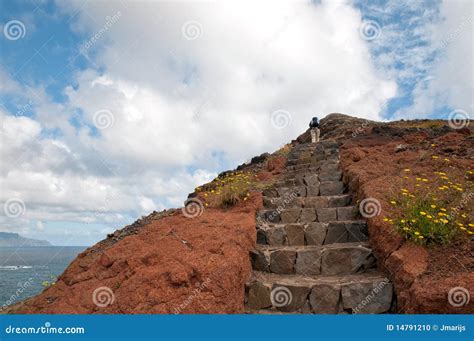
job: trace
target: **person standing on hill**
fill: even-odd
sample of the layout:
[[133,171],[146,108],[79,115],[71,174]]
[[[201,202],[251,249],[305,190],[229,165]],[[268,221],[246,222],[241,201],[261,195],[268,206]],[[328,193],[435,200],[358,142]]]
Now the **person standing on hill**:
[[317,117],[313,117],[309,124],[311,137],[311,141],[312,143],[316,143],[319,142],[320,136],[320,132],[318,119]]

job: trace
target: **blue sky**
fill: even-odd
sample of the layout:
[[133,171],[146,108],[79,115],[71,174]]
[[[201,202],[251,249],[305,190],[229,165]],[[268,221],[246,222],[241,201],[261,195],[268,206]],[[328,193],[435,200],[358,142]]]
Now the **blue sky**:
[[[277,149],[304,131],[311,116],[337,112],[378,120],[426,118],[447,118],[453,110],[472,118],[473,69],[472,62],[473,4],[469,1],[350,1],[216,2],[105,2],[32,0],[28,1],[2,1],[0,11],[0,113],[2,122],[0,179],[2,211],[0,217],[0,229],[50,241],[59,245],[89,245],[150,211],[179,206],[194,187],[210,179],[222,170],[230,169],[260,153]],[[9,212],[11,202],[20,206],[20,216]]]

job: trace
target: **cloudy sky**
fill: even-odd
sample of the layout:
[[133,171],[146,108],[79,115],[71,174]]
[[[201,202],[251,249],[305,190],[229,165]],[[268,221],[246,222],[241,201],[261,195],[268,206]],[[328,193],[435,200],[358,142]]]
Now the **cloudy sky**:
[[78,0],[58,1],[24,0],[0,2],[0,230],[18,232],[27,237],[46,239],[58,245],[90,245],[114,230],[153,210],[181,206],[187,195],[196,186],[262,152],[273,151],[305,130],[311,116],[339,112],[372,119],[446,118],[454,111],[471,118],[473,107],[473,1],[437,0],[350,1],[336,0],[310,1],[125,1],[105,2]]

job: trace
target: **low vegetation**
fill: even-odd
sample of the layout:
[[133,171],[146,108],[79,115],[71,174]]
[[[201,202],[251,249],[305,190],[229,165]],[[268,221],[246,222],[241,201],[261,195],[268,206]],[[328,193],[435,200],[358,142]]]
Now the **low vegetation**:
[[463,169],[450,165],[451,159],[434,155],[431,157],[438,169],[431,174],[413,174],[412,169],[405,169],[401,180],[402,188],[397,191],[389,201],[393,208],[390,218],[385,216],[384,220],[394,225],[404,238],[418,244],[426,245],[441,244],[447,244],[458,238],[464,238],[474,235],[473,202],[474,196],[473,171]]
[[203,199],[205,207],[214,207],[227,208],[234,205],[240,201],[246,201],[250,196],[250,190],[255,187],[257,181],[256,176],[253,172],[236,171],[227,173],[220,176],[207,185],[205,190],[201,187],[196,188],[196,193],[198,193],[199,197]]

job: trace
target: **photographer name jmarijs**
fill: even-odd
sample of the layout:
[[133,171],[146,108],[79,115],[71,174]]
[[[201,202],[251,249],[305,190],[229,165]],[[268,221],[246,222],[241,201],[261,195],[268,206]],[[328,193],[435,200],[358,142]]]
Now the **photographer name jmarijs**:
[[466,326],[461,324],[457,324],[459,325],[442,325],[439,330],[440,331],[444,332],[445,331],[452,331],[465,332],[466,330]]

